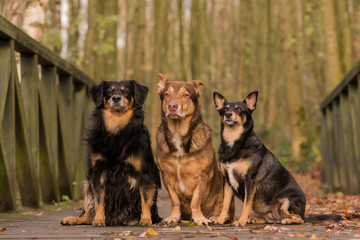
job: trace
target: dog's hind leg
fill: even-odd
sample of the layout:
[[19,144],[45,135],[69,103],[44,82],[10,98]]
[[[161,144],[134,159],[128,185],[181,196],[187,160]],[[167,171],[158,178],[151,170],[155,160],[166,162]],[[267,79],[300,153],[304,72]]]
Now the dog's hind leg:
[[254,201],[254,197],[256,192],[256,183],[252,184],[254,185],[248,187],[247,183],[245,189],[245,194],[243,207],[241,216],[239,220],[234,222],[234,225],[237,226],[242,225],[240,226],[245,226],[249,216]]
[[300,224],[304,223],[304,221],[299,214],[289,212],[290,201],[288,199],[284,199],[284,201],[283,201],[280,209],[281,211],[281,224]]
[[256,213],[252,212],[249,217],[247,221],[247,223],[251,224],[255,224],[268,223],[268,221],[262,216]]
[[141,218],[139,224],[143,226],[152,224],[151,215],[151,208],[153,204],[154,195],[155,195],[157,188],[158,187],[154,184],[149,185],[151,186],[140,186],[139,191],[140,189],[141,205]]

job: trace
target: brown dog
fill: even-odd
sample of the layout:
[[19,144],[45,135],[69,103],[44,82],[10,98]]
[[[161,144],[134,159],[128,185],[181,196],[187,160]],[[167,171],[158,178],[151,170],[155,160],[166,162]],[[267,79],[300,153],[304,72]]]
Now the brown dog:
[[[200,108],[199,99],[200,93],[197,85],[202,85],[201,81],[196,80],[188,82],[178,81],[171,81],[164,75],[158,72],[159,79],[158,86],[158,94],[160,95],[161,103],[162,121],[158,129],[157,136],[157,162],[160,168],[163,183],[169,194],[172,202],[172,208],[170,216],[164,222],[168,224],[177,224],[181,218],[185,220],[191,220],[191,217],[197,225],[207,225],[211,222],[210,217],[218,216],[222,207],[224,194],[223,187],[224,181],[216,160],[211,137],[211,128],[203,122]],[[230,222],[234,216],[234,199],[232,202],[227,218]]]

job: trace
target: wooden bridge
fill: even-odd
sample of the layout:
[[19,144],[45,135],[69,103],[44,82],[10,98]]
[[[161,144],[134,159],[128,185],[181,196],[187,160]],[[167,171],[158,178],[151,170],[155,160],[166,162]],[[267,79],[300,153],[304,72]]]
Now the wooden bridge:
[[31,38],[4,18],[0,17],[0,211],[16,209],[17,201],[20,197],[22,206],[39,207],[42,203],[50,203],[60,200],[61,196],[67,196],[71,198],[81,198],[82,181],[84,177],[84,164],[86,151],[83,140],[89,112],[91,105],[86,93],[87,86],[95,82],[74,66]]
[[[81,198],[82,186],[81,182],[84,178],[84,166],[86,150],[83,143],[88,116],[92,106],[86,92],[87,87],[95,81],[74,66],[31,38],[4,18],[0,17],[0,211],[16,209],[20,198],[22,206],[39,207],[43,203],[58,202],[63,195],[73,199]],[[360,193],[360,129],[357,125],[360,115],[360,91],[359,84],[360,61],[354,67],[335,90],[327,97],[321,105],[321,110],[323,114],[322,151],[323,161],[323,180],[328,186],[330,191],[343,191],[347,193]]]
[[345,193],[360,194],[360,127],[358,126],[360,118],[360,60],[344,78],[341,82],[329,95],[321,104],[322,118],[322,170],[323,181],[332,192],[337,191],[341,191]]

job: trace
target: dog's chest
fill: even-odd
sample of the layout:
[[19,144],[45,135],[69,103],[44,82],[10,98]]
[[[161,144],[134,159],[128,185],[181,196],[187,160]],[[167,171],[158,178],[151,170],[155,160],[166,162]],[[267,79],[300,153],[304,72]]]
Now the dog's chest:
[[238,160],[233,162],[227,163],[221,163],[221,166],[223,170],[223,173],[225,170],[228,176],[229,183],[232,187],[233,189],[238,190],[239,186],[239,181],[245,177],[248,171],[251,166],[251,162],[248,160],[244,159],[240,159]]

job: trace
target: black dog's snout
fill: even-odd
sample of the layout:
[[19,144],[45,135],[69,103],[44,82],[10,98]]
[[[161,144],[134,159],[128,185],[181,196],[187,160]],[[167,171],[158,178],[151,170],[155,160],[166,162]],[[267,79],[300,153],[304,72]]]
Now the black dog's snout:
[[232,117],[233,113],[231,112],[226,112],[225,115],[225,117],[229,118]]
[[112,96],[113,103],[114,102],[120,102],[121,98],[121,96],[119,95],[116,95]]

